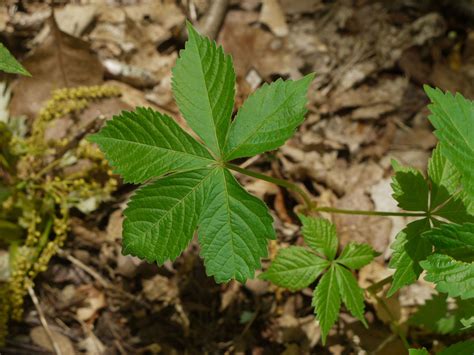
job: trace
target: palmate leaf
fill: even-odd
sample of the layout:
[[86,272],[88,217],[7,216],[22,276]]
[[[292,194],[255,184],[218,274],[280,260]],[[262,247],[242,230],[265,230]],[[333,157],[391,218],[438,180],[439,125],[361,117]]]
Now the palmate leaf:
[[436,289],[440,292],[446,293],[452,297],[459,297],[462,299],[474,298],[474,263],[468,263],[457,260],[448,255],[442,254],[433,254],[420,263],[421,265],[427,272],[425,280],[430,281],[436,284]]
[[[115,172],[121,174],[126,182],[139,183],[153,181],[138,190],[131,200],[125,212],[123,247],[124,252],[161,264],[167,260],[176,258],[190,242],[196,230],[208,275],[214,276],[217,282],[224,282],[233,278],[243,282],[254,275],[255,269],[260,267],[260,258],[267,256],[267,241],[275,237],[271,217],[265,204],[242,188],[227,168],[223,153],[231,122],[231,114],[233,110],[235,77],[231,58],[213,42],[197,33],[188,22],[189,38],[173,71],[173,91],[180,110],[189,125],[202,140],[203,145],[188,134],[169,117],[149,109],[138,109],[134,112],[125,112],[109,121],[100,132],[90,137],[91,141],[96,142],[109,160]],[[301,91],[302,86],[308,87],[310,79],[306,78],[297,82],[279,83],[276,87],[286,87],[275,95],[279,100],[277,114],[268,116],[268,111],[257,111],[265,116],[252,118],[270,125],[269,118],[280,120],[278,124],[289,121],[293,130],[304,114],[305,92]],[[244,114],[234,120],[234,125],[248,124]],[[282,144],[286,138],[286,129],[273,133],[282,135],[276,140]],[[263,140],[259,151],[270,149]],[[253,140],[253,150],[259,143]]]
[[278,148],[289,138],[293,135],[297,126],[301,124],[307,111],[305,107],[307,102],[306,93],[315,75],[311,74],[297,81],[284,81],[280,79],[270,85],[265,84],[246,100],[238,112],[236,118],[232,124],[227,139],[225,149],[225,157],[227,161],[241,157],[247,157]]
[[419,263],[427,257],[431,253],[432,249],[431,243],[426,239],[421,237],[421,234],[430,228],[430,224],[428,219],[422,219],[409,223],[406,228],[399,232],[394,243],[390,246],[394,251],[388,267],[397,269],[393,276],[393,281],[387,295],[390,297],[399,289],[404,286],[412,283],[417,280],[422,271],[422,268]]
[[31,76],[31,74],[18,62],[4,45],[0,42],[0,71],[1,71],[13,74],[20,74],[26,76]]
[[225,54],[222,47],[217,47],[215,42],[199,35],[189,22],[187,26],[189,38],[173,70],[172,86],[175,99],[181,112],[189,125],[215,154],[220,158],[228,130],[233,109],[235,90],[235,75],[231,57]]
[[340,292],[336,274],[336,265],[333,264],[323,276],[317,286],[313,294],[312,305],[315,309],[315,312],[320,324],[323,344],[325,344],[329,331],[336,321],[339,313],[341,302]]
[[123,112],[108,122],[99,133],[89,136],[89,140],[98,144],[116,173],[120,174],[126,182],[140,183],[154,177],[158,177],[166,173],[202,168],[212,164],[214,160],[205,147],[188,134],[171,118],[151,109],[138,108],[133,112]]
[[444,93],[438,89],[434,89],[425,85],[424,87],[425,91],[433,103],[428,106],[432,113],[429,117],[430,121],[436,129],[434,133],[440,142],[441,152],[456,168],[461,174],[461,178],[463,187],[471,201],[474,200],[474,102],[466,99],[458,93],[455,96],[448,92]]
[[291,290],[298,290],[306,287],[316,280],[319,275],[331,264],[327,261],[302,247],[295,246],[279,250],[277,256],[267,271],[261,274],[259,278],[270,281],[275,284],[281,287],[287,288]]
[[198,235],[201,248],[201,254],[204,258],[207,274],[215,277],[217,282],[224,282],[233,278],[243,282],[248,278],[253,278],[255,269],[260,267],[260,257],[267,257],[267,247],[268,239],[275,239],[275,234],[272,224],[272,219],[265,204],[260,200],[246,192],[238,183],[228,169],[216,168],[212,178],[212,185],[201,217]]
[[[260,275],[261,279],[268,280],[280,286],[294,290],[306,287],[316,280],[323,271],[328,268],[318,284],[313,294],[312,304],[315,308],[316,315],[319,320],[324,343],[331,327],[337,319],[341,302],[345,304],[348,310],[357,318],[367,325],[364,316],[364,300],[363,291],[359,286],[354,276],[348,268],[357,269],[369,263],[378,254],[368,245],[351,243],[347,245],[342,254],[334,261],[338,243],[335,226],[326,219],[308,217],[300,215],[303,226],[302,230],[305,241],[313,251],[310,251],[303,247],[292,247],[280,250],[268,270]],[[326,260],[314,253],[315,251],[326,258]]]
[[427,180],[420,171],[412,168],[403,167],[394,161],[395,175],[392,182],[393,196],[398,202],[399,206],[405,210],[425,212],[431,214],[431,219],[425,218],[412,223],[399,233],[391,247],[394,251],[389,267],[396,269],[392,286],[388,293],[389,296],[394,294],[398,289],[417,280],[422,270],[419,263],[431,253],[432,246],[429,240],[421,237],[422,233],[430,229],[430,221],[435,226],[441,226],[447,221],[458,223],[462,223],[474,221],[474,217],[469,213],[467,204],[460,189],[460,175],[441,153],[439,147],[434,150],[429,163]]

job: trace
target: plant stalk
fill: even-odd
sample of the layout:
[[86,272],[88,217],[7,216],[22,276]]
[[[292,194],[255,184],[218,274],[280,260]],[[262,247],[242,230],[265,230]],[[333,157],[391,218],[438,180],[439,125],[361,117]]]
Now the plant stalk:
[[289,181],[273,177],[240,167],[234,164],[226,163],[225,166],[230,169],[251,177],[263,180],[283,187],[298,193],[304,201],[307,209],[316,212],[325,212],[343,214],[359,215],[378,216],[389,216],[412,217],[428,217],[427,213],[421,212],[401,212],[379,211],[357,210],[352,210],[329,207],[318,207],[311,201],[311,197],[302,189],[297,185]]
[[269,182],[286,188],[295,192],[299,194],[303,199],[308,209],[311,209],[313,206],[310,196],[297,185],[286,180],[276,178],[246,169],[240,167],[234,164],[226,163],[225,166],[230,169],[236,171],[245,175],[249,176]]

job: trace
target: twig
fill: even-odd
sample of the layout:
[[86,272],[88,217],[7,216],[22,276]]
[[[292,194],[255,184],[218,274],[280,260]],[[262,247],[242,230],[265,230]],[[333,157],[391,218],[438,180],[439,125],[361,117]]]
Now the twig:
[[197,27],[203,35],[205,35],[212,39],[216,39],[225,16],[229,0],[216,0],[212,1],[207,12],[203,17]]
[[77,266],[81,269],[83,270],[91,276],[104,288],[111,288],[111,287],[108,281],[106,280],[99,274],[94,270],[85,264],[68,253],[62,250],[58,250],[58,255],[65,258],[73,264]]
[[28,292],[31,298],[38,313],[39,318],[42,325],[50,341],[54,351],[56,355],[62,355],[61,351],[58,345],[55,341],[52,333],[47,322],[43,312],[40,306],[39,301],[32,287],[28,287]]

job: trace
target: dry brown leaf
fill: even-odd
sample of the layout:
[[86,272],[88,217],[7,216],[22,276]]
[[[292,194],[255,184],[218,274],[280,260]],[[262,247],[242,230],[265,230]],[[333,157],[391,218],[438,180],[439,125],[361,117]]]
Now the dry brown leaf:
[[77,288],[76,292],[83,294],[85,297],[84,306],[80,307],[76,310],[76,314],[77,318],[83,321],[90,321],[94,319],[98,316],[98,311],[103,308],[107,306],[105,294],[94,287],[90,285],[84,285],[78,288]]
[[248,18],[254,14],[240,11],[230,11],[226,16],[223,26],[219,35],[219,41],[223,46],[227,53],[232,55],[235,68],[238,78],[243,82],[252,68],[256,70],[260,77],[266,80],[270,79],[272,75],[277,74],[283,76],[288,76],[294,79],[300,78],[301,74],[298,69],[303,64],[302,60],[295,56],[289,48],[288,44],[286,39],[276,38],[270,33],[259,28],[248,26],[243,26],[242,22],[246,23],[252,20]]
[[263,2],[259,20],[268,26],[276,36],[281,37],[287,36],[289,32],[284,13],[278,1],[279,0],[263,0]]
[[[33,343],[53,353],[56,352],[54,348],[49,337],[43,327],[37,326],[32,328],[30,332],[30,337]],[[51,335],[62,354],[70,354],[72,355],[76,353],[73,345],[70,339],[62,334],[51,329]]]
[[10,113],[14,116],[25,115],[31,119],[36,115],[50,96],[51,91],[58,88],[100,84],[103,80],[103,69],[98,59],[92,54],[88,43],[60,31],[52,15],[48,21],[50,31],[47,37],[22,64],[31,73],[32,77],[21,77],[14,84],[12,90],[13,95],[10,105]]

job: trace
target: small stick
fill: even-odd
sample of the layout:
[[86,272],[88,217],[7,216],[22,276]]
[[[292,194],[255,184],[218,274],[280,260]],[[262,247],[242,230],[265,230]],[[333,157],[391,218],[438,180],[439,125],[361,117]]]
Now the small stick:
[[99,274],[94,270],[85,264],[68,253],[62,250],[58,250],[58,255],[66,259],[83,270],[91,276],[104,288],[110,288],[110,283],[106,280]]
[[32,287],[28,287],[28,292],[31,298],[38,313],[39,318],[42,325],[50,341],[56,355],[62,355],[61,351],[58,345],[55,341],[52,333],[47,322],[43,312],[40,306],[39,301]]
[[202,34],[206,35],[210,38],[215,40],[216,39],[225,16],[229,1],[230,0],[216,0],[211,2],[209,8],[207,12],[200,21],[198,27],[201,31]]

